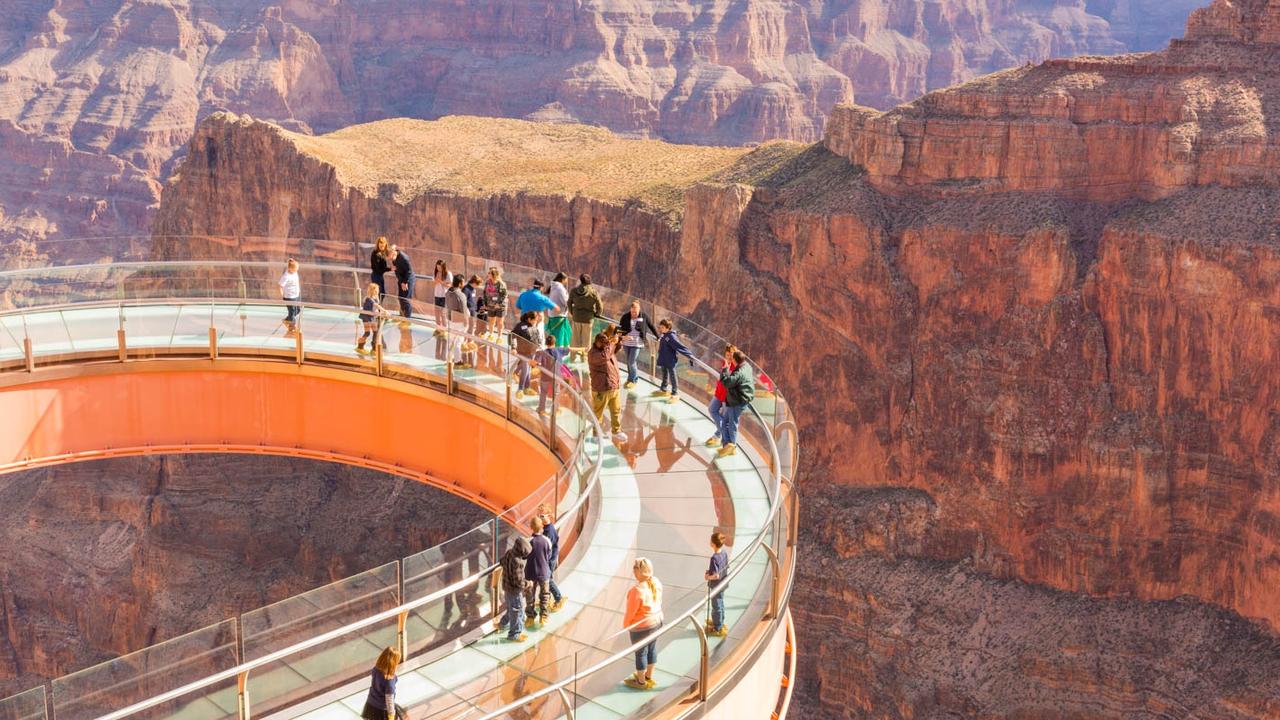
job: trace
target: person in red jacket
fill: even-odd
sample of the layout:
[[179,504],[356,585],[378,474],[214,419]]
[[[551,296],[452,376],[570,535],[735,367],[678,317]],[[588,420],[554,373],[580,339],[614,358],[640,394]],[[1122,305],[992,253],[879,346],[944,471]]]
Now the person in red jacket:
[[[727,392],[722,382],[717,379],[714,397],[709,405],[709,413],[715,428],[715,434],[704,443],[708,447],[719,447],[722,441],[723,429],[723,420],[722,411],[727,400]],[[733,361],[733,354],[738,350],[733,344],[726,344],[723,355],[722,368],[727,368],[732,372],[734,368]]]

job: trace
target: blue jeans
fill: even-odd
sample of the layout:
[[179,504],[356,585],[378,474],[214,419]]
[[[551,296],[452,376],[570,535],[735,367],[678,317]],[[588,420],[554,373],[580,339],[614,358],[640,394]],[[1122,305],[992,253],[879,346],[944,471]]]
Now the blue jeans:
[[627,366],[627,382],[633,383],[637,382],[638,378],[637,361],[641,347],[624,346],[625,358]]
[[[656,637],[635,651],[635,667],[638,672],[643,672],[649,666],[656,665],[657,660]],[[660,625],[650,629],[629,631],[631,640],[633,644],[647,637],[655,635],[661,627]]]
[[725,605],[724,594],[723,591],[711,597],[711,629],[718,630],[724,626],[725,616]]
[[513,591],[504,586],[503,590],[506,607],[506,615],[499,628],[506,627],[509,639],[515,639],[519,637],[523,628],[524,618],[524,608],[525,594],[521,591]]
[[677,375],[675,367],[665,367],[660,365],[658,367],[661,380],[660,390],[666,391],[669,381],[671,388],[671,394],[674,395],[678,394]]
[[554,578],[554,573],[558,566],[558,558],[553,558],[551,562],[551,569],[553,574],[549,584],[550,591],[554,601],[557,603],[561,602],[563,596]]
[[397,290],[401,315],[406,318],[412,318],[412,310],[411,301],[414,295],[416,276],[410,274],[404,284],[408,287],[401,289],[400,282],[397,278]]
[[709,405],[709,414],[715,428],[715,432],[714,436],[721,439],[723,432],[723,418],[720,410],[726,406],[717,398],[713,397]]
[[737,407],[725,405],[722,412],[722,439],[724,444],[736,444],[736,439],[738,426],[742,413],[746,409],[746,405],[736,406]]

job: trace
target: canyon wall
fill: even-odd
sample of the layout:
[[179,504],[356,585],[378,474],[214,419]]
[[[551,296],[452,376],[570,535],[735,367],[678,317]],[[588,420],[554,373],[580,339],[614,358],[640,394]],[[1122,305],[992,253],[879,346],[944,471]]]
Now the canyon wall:
[[[797,600],[805,695],[823,716],[926,717],[955,715],[1276,717],[1279,711],[1280,622],[1280,301],[1280,162],[1270,104],[1275,78],[1271,29],[1280,25],[1280,8],[1263,0],[1221,1],[1191,19],[1188,37],[1159,53],[1047,64],[995,74],[884,114],[840,108],[823,143],[787,153],[766,171],[735,180],[733,172],[688,183],[675,216],[626,199],[599,200],[591,181],[535,193],[434,181],[405,196],[367,191],[348,180],[349,165],[325,160],[324,137],[302,143],[274,125],[218,115],[203,123],[156,216],[157,233],[309,236],[364,241],[385,233],[404,246],[424,245],[594,276],[600,283],[654,300],[738,341],[787,391],[802,429],[807,548]],[[904,514],[908,527],[852,532],[881,513]],[[909,511],[865,500],[877,491],[911,499]],[[367,145],[343,145],[348,153],[373,157],[388,150],[371,134]],[[1060,631],[1058,649],[1039,641]]]
[[418,483],[367,470],[297,458],[236,455],[167,455],[90,461],[0,475],[0,547],[6,548],[0,560],[0,697],[306,591],[428,548],[484,522],[487,515],[467,501]]
[[598,124],[621,133],[695,143],[737,144],[775,138],[816,141],[833,104],[852,101],[883,108],[1002,67],[1085,52],[1103,53],[1156,48],[1177,32],[1197,0],[1059,0],[1055,1],[785,0],[658,1],[458,0],[415,4],[401,0],[286,0],[273,5],[237,0],[20,0],[7,6],[0,46],[0,239],[146,233],[161,186],[200,119],[217,110],[252,114],[304,132],[326,132],[351,123],[401,116],[431,118],[458,113]]

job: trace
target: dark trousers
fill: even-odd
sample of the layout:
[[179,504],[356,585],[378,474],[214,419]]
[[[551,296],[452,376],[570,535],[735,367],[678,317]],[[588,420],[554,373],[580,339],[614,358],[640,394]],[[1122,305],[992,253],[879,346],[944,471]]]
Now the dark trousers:
[[299,298],[284,298],[287,313],[285,319],[284,318],[285,323],[292,325],[297,319],[300,314],[301,309],[298,303]]
[[675,367],[670,367],[658,366],[661,381],[660,390],[666,391],[669,381],[672,395],[678,394],[677,375]]
[[[412,310],[411,301],[414,295],[414,291],[416,278],[414,275],[409,275],[406,280],[402,281],[397,278],[397,288],[401,315],[406,318],[412,318]],[[405,287],[401,287],[402,282]]]
[[379,289],[379,303],[382,299],[386,294],[385,282],[384,275],[380,273],[371,273],[371,282],[377,285]]

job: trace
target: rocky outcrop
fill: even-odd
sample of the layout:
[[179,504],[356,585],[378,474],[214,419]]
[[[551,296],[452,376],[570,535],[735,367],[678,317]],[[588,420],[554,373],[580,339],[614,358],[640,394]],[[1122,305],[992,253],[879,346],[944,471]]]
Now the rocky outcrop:
[[83,668],[226,619],[428,548],[484,522],[487,515],[470,503],[424,485],[370,471],[297,458],[236,455],[172,455],[91,461],[0,475],[0,545],[6,549],[0,560],[0,698]]
[[[800,421],[807,491],[821,495],[831,485],[878,489],[908,499],[876,515],[819,502],[804,525],[816,550],[802,571],[818,588],[798,594],[803,672],[822,680],[823,715],[838,713],[842,699],[877,716],[1048,714],[1059,699],[1067,717],[1118,717],[1133,713],[1273,718],[1275,639],[1280,623],[1280,422],[1274,409],[1280,390],[1279,242],[1280,188],[1269,113],[1231,98],[1268,97],[1274,76],[1255,61],[1273,50],[1263,39],[1280,9],[1262,3],[1220,4],[1193,20],[1191,36],[1163,54],[1118,60],[1124,72],[1092,59],[1008,71],[863,122],[893,130],[876,135],[834,126],[825,145],[748,153],[721,170],[684,183],[679,212],[670,213],[595,180],[542,186],[462,183],[443,176],[402,195],[373,192],[375,177],[347,178],[355,161],[336,161],[337,139],[296,139],[275,126],[222,116],[202,127],[176,180],[166,190],[156,229],[169,234],[294,234],[360,241],[385,232],[404,246],[424,245],[595,276],[600,282],[658,302],[740,342],[785,389]],[[845,640],[825,605],[834,597],[857,610],[850,629],[867,628],[866,640]],[[997,632],[978,608],[989,604],[1026,617]],[[1197,125],[1181,155],[1165,152],[1176,120]],[[367,143],[341,146],[356,159],[388,152],[372,131]],[[546,158],[545,176],[582,159],[563,147]],[[847,676],[821,666],[823,659],[869,657]],[[1058,652],[1032,646],[1056,622],[1064,627]],[[1039,139],[1035,152],[1006,142],[1011,132]],[[1002,648],[991,671],[968,671],[989,663],[988,636]],[[471,151],[483,154],[505,139],[496,133]],[[1205,677],[1181,686],[1151,676]],[[878,635],[885,624],[905,638],[900,644]],[[916,116],[937,106],[954,109],[946,116]],[[654,152],[636,147],[637,168]]]
[[299,131],[330,131],[347,124],[401,116],[432,118],[456,113],[596,124],[630,135],[699,143],[736,144],[776,138],[817,140],[832,105],[854,101],[882,108],[1001,67],[1075,53],[1151,49],[1174,35],[1197,0],[1069,0],[1057,3],[890,0],[822,0],[802,4],[777,0],[718,0],[707,2],[496,0],[439,2],[296,0],[270,5],[240,0],[114,0],[98,3],[53,3],[22,0],[6,8],[5,27],[0,29],[0,159],[0,238],[99,235],[145,232],[158,199],[158,188],[200,119],[217,110],[251,114]]
[[1274,29],[1264,0],[1221,1],[1192,15],[1187,35],[1162,52],[1106,58],[1073,58],[1009,70],[931,95],[886,113],[850,106],[834,108],[823,142],[829,150],[866,169],[873,185],[885,191],[944,195],[1041,190],[1108,203],[1130,198],[1157,199],[1190,187],[1217,185],[1231,187],[1280,184],[1280,133],[1275,119],[1279,114],[1280,76],[1254,71],[1280,64],[1280,32]]

